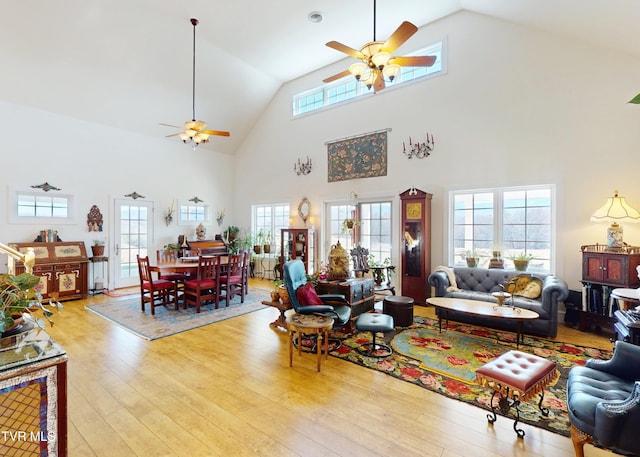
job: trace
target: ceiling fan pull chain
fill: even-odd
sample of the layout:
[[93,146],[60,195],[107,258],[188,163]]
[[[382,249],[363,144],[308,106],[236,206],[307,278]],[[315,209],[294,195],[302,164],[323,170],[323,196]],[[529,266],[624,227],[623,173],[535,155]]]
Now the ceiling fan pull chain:
[[374,0],[373,22],[373,41],[376,41],[376,9],[377,11],[376,4],[376,0]]

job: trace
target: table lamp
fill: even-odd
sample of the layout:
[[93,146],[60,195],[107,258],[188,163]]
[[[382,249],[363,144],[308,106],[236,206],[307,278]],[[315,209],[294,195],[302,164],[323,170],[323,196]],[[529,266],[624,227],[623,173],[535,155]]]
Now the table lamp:
[[590,220],[592,222],[611,222],[612,224],[607,230],[607,248],[613,250],[618,250],[624,247],[623,236],[623,230],[619,223],[622,222],[640,222],[640,213],[629,205],[624,197],[619,196],[618,190],[614,190],[614,197],[609,197],[604,205],[592,214]]

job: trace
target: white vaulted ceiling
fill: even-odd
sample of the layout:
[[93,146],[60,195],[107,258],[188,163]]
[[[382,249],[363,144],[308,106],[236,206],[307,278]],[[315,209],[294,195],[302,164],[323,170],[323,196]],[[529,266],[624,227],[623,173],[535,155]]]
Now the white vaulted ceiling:
[[[336,40],[356,48],[373,38],[373,0],[235,0],[231,1],[193,0],[186,2],[171,0],[21,0],[4,3],[0,10],[0,100],[33,107],[115,127],[157,136],[173,133],[158,122],[180,125],[191,117],[191,85],[192,17],[197,17],[196,104],[197,117],[210,123],[208,128],[231,131],[231,138],[216,138],[207,146],[232,154],[282,84],[344,58],[342,54],[325,46],[326,41]],[[377,0],[377,35],[379,39],[387,38],[404,19],[421,27],[463,9],[569,36],[640,58],[640,2],[632,0]],[[320,11],[325,19],[316,25],[306,17],[313,11]],[[594,66],[599,59],[594,53]]]

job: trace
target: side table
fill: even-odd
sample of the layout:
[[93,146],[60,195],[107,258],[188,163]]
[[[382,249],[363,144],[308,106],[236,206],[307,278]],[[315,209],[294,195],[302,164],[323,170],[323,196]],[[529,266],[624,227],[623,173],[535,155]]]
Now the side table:
[[317,371],[321,372],[321,364],[322,346],[324,345],[325,358],[328,359],[328,345],[329,333],[332,328],[334,323],[334,319],[327,316],[312,314],[299,314],[291,311],[286,314],[286,323],[288,327],[289,335],[289,359],[290,367],[292,367],[293,355],[293,347],[294,333],[297,334],[298,342],[298,355],[301,356],[302,338],[303,334],[317,334]]
[[271,327],[285,329],[283,330],[288,330],[288,326],[286,320],[285,312],[291,308],[291,304],[287,303],[285,304],[279,301],[262,301],[262,304],[276,308],[280,311],[280,316],[276,320],[269,324]]

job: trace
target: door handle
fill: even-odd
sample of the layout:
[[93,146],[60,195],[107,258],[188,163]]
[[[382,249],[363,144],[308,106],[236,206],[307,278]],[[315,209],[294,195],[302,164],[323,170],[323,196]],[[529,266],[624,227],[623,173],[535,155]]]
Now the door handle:
[[115,247],[115,254],[116,256],[119,255],[119,244],[116,244]]

